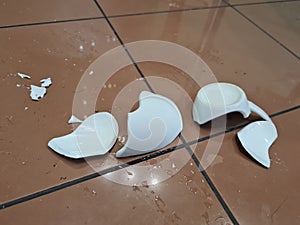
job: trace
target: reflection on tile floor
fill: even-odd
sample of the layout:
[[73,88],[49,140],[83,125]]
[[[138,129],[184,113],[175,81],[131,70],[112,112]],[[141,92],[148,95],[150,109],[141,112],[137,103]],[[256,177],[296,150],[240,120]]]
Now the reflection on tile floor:
[[112,1],[108,0],[97,0],[103,8],[107,16],[125,15],[130,14],[152,13],[166,11],[173,11],[187,9],[205,8],[210,7],[215,7],[228,5],[226,3],[220,0],[203,0],[199,1],[195,0],[184,1],[180,0],[148,0],[142,2],[138,0],[128,0],[124,5],[122,0],[116,0]]
[[[297,144],[299,131],[300,89],[299,30],[300,1],[268,1],[256,0],[238,1],[176,0],[122,1],[118,0],[64,1],[10,1],[0,0],[0,105],[0,224],[193,224],[300,224],[299,192],[300,185],[297,174],[299,170]],[[236,132],[248,122],[258,119],[257,115],[253,114],[245,120],[239,113],[233,113],[200,127],[193,122],[191,108],[199,88],[213,80],[234,83],[242,87],[250,99],[262,107],[272,116],[280,135],[270,150],[271,168],[266,169],[256,163],[246,154],[236,139]],[[139,108],[138,97],[142,90],[151,90],[174,101],[180,110],[183,118],[183,132],[169,145],[155,153],[117,160],[114,155],[127,141],[127,114]],[[84,160],[72,160],[56,154],[47,147],[47,143],[51,138],[72,132],[77,126],[66,124],[72,113],[81,119],[98,111],[111,112],[117,119],[120,129],[118,140],[111,151],[105,155]],[[157,61],[138,60],[141,54],[148,55],[142,47],[137,53],[130,43],[143,40],[159,40],[181,45],[203,59],[213,72],[211,79],[206,79],[204,70],[191,75],[174,66]],[[30,100],[28,87],[32,84],[38,85],[40,80],[50,76],[53,82],[44,98],[37,102]],[[174,55],[167,51],[160,54],[180,59],[180,63],[192,71],[198,64],[189,60],[188,54]],[[106,62],[104,67],[95,60],[108,51],[108,55],[113,55],[116,47],[120,50],[118,55]],[[31,79],[22,79],[15,74],[20,72],[30,75]],[[213,161],[207,166],[204,155]],[[231,7],[227,2],[239,5]],[[112,75],[100,82],[112,71]]]
[[4,26],[35,23],[55,21],[64,20],[68,20],[85,18],[94,17],[103,17],[102,12],[101,14],[93,2],[94,1],[88,1],[84,2],[79,0],[67,0],[63,1],[57,0],[48,1],[42,0],[41,1],[29,0],[20,1],[16,0],[0,0],[0,26]]
[[300,59],[300,46],[299,42],[300,36],[300,16],[299,14],[300,2],[285,2],[268,5],[270,4],[255,6],[241,7],[240,10],[244,14],[259,26],[261,27],[288,48],[296,54]]

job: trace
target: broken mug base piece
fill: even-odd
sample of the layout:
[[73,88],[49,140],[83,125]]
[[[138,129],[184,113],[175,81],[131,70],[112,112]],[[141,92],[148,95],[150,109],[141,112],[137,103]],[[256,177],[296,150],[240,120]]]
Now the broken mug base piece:
[[169,99],[160,95],[151,93],[152,92],[144,91],[139,95],[140,106],[137,110],[128,114],[128,139],[123,148],[116,153],[116,157],[126,157],[144,154],[155,151],[164,147],[171,143],[183,129],[181,114],[176,105]]
[[119,130],[117,122],[115,118],[110,113],[106,112],[100,112],[102,113],[97,113],[90,116],[86,119],[77,127],[75,131],[67,135],[55,138],[49,141],[48,146],[53,150],[58,153],[67,157],[76,159],[94,156],[102,155],[108,152],[113,146],[116,142]]
[[247,152],[256,160],[263,165],[268,168],[270,167],[270,160],[268,152],[269,148],[276,139],[278,137],[276,128],[269,116],[259,107],[253,103],[247,100],[245,92],[239,87],[233,84],[225,83],[212,83],[200,89],[196,97],[193,107],[193,115],[194,121],[201,125],[213,119],[231,112],[240,112],[246,119],[252,111],[256,113],[267,121],[261,121],[253,122],[242,129],[238,134],[238,138]]
[[233,84],[225,83],[213,83],[205,86],[198,91],[196,98],[193,105],[193,117],[194,121],[201,125],[206,123],[211,120],[226,114],[233,112],[240,112],[246,119],[250,114],[250,109],[248,105],[247,99],[245,94],[241,88]]

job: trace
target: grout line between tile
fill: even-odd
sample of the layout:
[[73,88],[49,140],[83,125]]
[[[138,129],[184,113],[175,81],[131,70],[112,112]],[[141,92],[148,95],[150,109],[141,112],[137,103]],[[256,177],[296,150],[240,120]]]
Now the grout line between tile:
[[228,0],[222,0],[226,3],[231,6],[232,9],[234,10],[249,22],[253,25],[270,38],[287,51],[292,55],[298,59],[299,60],[300,60],[300,56],[299,56],[294,52],[287,47],[278,40],[265,30],[248,17],[239,10],[235,7],[237,6],[231,4],[226,1]]
[[142,78],[144,78],[143,80],[146,84],[150,91],[154,93],[154,92],[148,81],[143,74],[138,66],[134,60],[132,56],[127,48],[119,35],[108,18],[106,14],[100,5],[97,1],[98,0],[93,0],[94,2],[97,6],[100,11],[104,16],[105,19],[112,30],[114,34],[117,38],[122,46],[129,57],[134,66]]
[[[0,26],[0,29],[14,28],[21,27],[31,26],[44,25],[60,23],[75,22],[93,20],[111,18],[117,18],[124,17],[137,16],[144,15],[159,14],[176,12],[193,11],[211,9],[218,8],[222,8],[229,7],[228,5],[225,5],[221,6],[201,7],[184,9],[170,10],[159,11],[147,12],[140,13],[124,14],[108,16],[104,16],[94,17],[83,18],[64,20],[60,20],[48,21],[32,23],[23,24],[5,25]],[[98,7],[98,4],[100,8],[99,8],[102,13],[104,13],[103,9],[102,8],[96,0],[93,0]]]
[[29,201],[60,190],[91,180],[102,176],[128,167],[148,160],[162,156],[168,153],[173,152],[180,150],[183,150],[185,146],[184,144],[180,144],[180,145],[173,147],[157,152],[142,157],[116,166],[105,169],[101,171],[90,174],[70,181],[51,187],[31,194],[12,200],[2,204],[0,204],[0,210],[2,210],[21,203]]
[[[206,140],[220,135],[226,133],[228,133],[243,127],[252,122],[254,121],[251,121],[251,122],[227,129],[226,131],[222,131],[214,134],[210,136],[204,137],[200,139],[192,141],[187,143],[182,135],[180,138],[183,143],[184,144],[187,151],[190,155],[196,165],[208,184],[222,206],[224,210],[228,216],[231,220],[233,224],[239,224],[238,222],[224,200],[214,184],[213,183],[209,176],[204,169],[201,164],[197,157],[191,149],[190,146],[193,144],[201,142]],[[275,113],[270,115],[271,119],[272,118],[300,109],[300,105],[294,107]]]
[[278,112],[276,113],[271,114],[270,116],[271,118],[279,116],[290,112],[295,111],[299,109],[300,109],[300,105],[298,105]]
[[[122,17],[139,16],[144,15],[161,14],[166,13],[181,12],[194,11],[211,9],[226,8],[226,7],[239,6],[259,5],[264,4],[280,3],[291,2],[295,2],[300,1],[300,0],[292,0],[270,1],[262,2],[244,3],[230,4],[225,0],[221,0],[228,5],[224,5],[218,6],[202,7],[190,8],[173,10],[153,11],[139,13],[123,14],[107,16],[105,17],[110,18],[118,18]],[[21,27],[32,26],[44,25],[60,23],[76,22],[94,20],[101,19],[105,19],[104,15],[99,17],[93,17],[83,18],[64,20],[60,20],[48,21],[32,23],[23,24],[5,25],[0,26],[0,29],[4,29]]]
[[203,168],[200,162],[189,146],[186,149],[187,151],[190,155],[194,162],[197,166],[199,170],[205,179],[211,189],[220,203],[226,213],[234,225],[238,225],[239,224],[237,220],[234,216],[230,209],[212,181],[209,176]]
[[[280,1],[270,0],[272,1],[256,2],[240,3],[231,3],[230,2],[231,6],[244,6],[259,5],[269,4],[278,3],[284,3],[293,2],[300,1],[300,0],[278,0]],[[228,4],[230,4],[226,2],[228,0],[224,0],[222,1],[226,3]]]
[[81,18],[77,19],[63,20],[49,21],[33,23],[24,24],[8,25],[0,26],[0,29],[16,28],[19,27],[26,27],[43,25],[56,24],[72,22],[76,22],[85,21],[93,20],[104,19],[103,15],[102,17],[97,17]]
[[229,5],[220,5],[222,6],[217,6],[203,7],[189,8],[183,9],[169,10],[153,11],[137,13],[122,14],[116,15],[107,16],[107,18],[114,18],[129,17],[134,16],[151,15],[156,14],[173,13],[180,12],[197,11],[210,9],[214,9],[230,7]]

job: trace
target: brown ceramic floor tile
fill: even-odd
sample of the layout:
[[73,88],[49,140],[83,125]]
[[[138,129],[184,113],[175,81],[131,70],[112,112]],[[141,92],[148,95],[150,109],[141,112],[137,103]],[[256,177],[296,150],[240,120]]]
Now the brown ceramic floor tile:
[[[73,160],[65,158],[51,151],[47,146],[48,141],[52,138],[70,133],[73,129],[72,125],[66,124],[72,113],[72,106],[75,93],[81,93],[77,85],[87,67],[99,56],[110,49],[119,46],[110,29],[103,20],[94,21],[37,26],[0,30],[1,55],[0,80],[1,105],[0,118],[0,156],[1,164],[0,169],[1,173],[0,178],[0,202],[2,203],[39,190],[94,172],[95,166],[100,170],[102,163],[108,158],[113,157],[112,153],[105,156],[89,159],[88,164],[83,160]],[[112,111],[111,102],[118,91],[131,82],[140,77],[133,66],[128,66],[114,74],[107,82],[106,88],[100,93],[96,107],[91,111],[82,110],[74,114],[81,119],[86,115],[94,114],[95,110],[102,111]],[[39,80],[51,76],[53,83],[47,90],[47,95],[37,103],[30,99],[28,87],[31,84],[40,85]],[[145,82],[138,80],[139,84],[131,92],[131,96],[126,103],[130,104],[137,97],[141,90],[147,90]],[[121,119],[119,114],[115,113],[121,128],[121,135],[124,129],[126,113]],[[22,79],[16,75],[17,71],[33,76],[30,80]],[[102,71],[95,71],[91,77],[100,76]],[[117,143],[113,151],[121,148],[121,143]],[[122,163],[127,160],[122,160],[115,163]],[[124,55],[129,59],[124,51]],[[83,49],[78,48],[82,45]]]
[[[1,224],[40,224],[38,223],[48,224],[144,224],[232,224],[216,198],[193,162],[189,161],[183,169],[179,171],[176,175],[161,183],[149,187],[146,183],[142,186],[129,186],[117,184],[108,180],[103,177],[88,181],[66,189],[44,196],[35,199],[31,201],[8,208],[0,212],[1,215],[0,220]],[[186,150],[175,152],[182,157],[189,157]],[[129,173],[127,176],[129,180],[135,174]],[[130,171],[130,167],[126,169]]]
[[199,0],[201,1],[193,0],[186,1],[178,0],[165,0],[161,1],[157,0],[148,0],[142,2],[138,0],[131,0],[127,1],[117,0],[112,1],[108,0],[97,0],[100,4],[103,9],[108,16],[118,15],[131,14],[142,13],[153,12],[173,10],[186,9],[205,7],[217,6],[221,6],[226,5],[223,1],[217,0]]
[[[300,154],[298,150],[298,144],[300,123],[299,122],[300,111],[298,110],[274,118],[273,120],[277,127],[279,136],[275,143],[271,146],[270,151],[271,165],[270,169],[266,169],[259,165],[246,155],[242,147],[237,143],[236,136],[236,132],[226,134],[221,149],[210,167],[208,167],[207,172],[225,200],[238,221],[242,224],[260,224],[264,225],[269,224],[299,224],[300,220],[299,209],[300,193],[299,195],[300,183],[298,177],[300,167],[298,161]],[[196,155],[200,160],[207,145],[207,142],[201,142],[196,149]]]
[[239,10],[258,25],[296,54],[300,57],[300,46],[299,42],[300,38],[300,1],[294,2],[288,2],[284,3],[268,4],[253,6],[238,7],[238,11]]
[[103,16],[99,11],[97,7],[93,1],[68,0],[64,1],[56,0],[49,1],[45,0],[40,1],[28,0],[19,1],[17,0],[0,0],[0,26],[12,25],[33,23],[42,22],[61,20],[75,19],[89,17],[94,17]]
[[[244,89],[249,99],[259,105],[270,114],[292,107],[300,103],[299,92],[299,87],[300,79],[298,75],[300,68],[300,62],[293,56],[233,10],[229,8],[215,9],[185,12],[168,13],[155,15],[147,15],[132,17],[117,18],[111,19],[113,25],[125,43],[142,40],[161,40],[176,43],[186,47],[196,53],[207,63],[214,73],[218,81],[234,83],[238,85]],[[178,69],[156,63],[144,63],[139,65],[146,76],[159,76],[175,82],[180,86],[185,89],[193,101],[198,90],[197,86]],[[192,140],[191,133],[195,134],[194,129],[199,129],[191,120],[191,104],[187,105],[180,98],[176,99],[176,91],[172,91],[163,84],[158,84],[156,91],[169,95],[177,104],[181,104],[181,109],[184,108],[184,116],[190,129],[187,133],[187,140]],[[228,122],[234,125],[238,124],[243,121],[240,115],[235,114]],[[209,134],[210,130],[209,124],[207,127]],[[204,80],[203,85],[207,82]]]

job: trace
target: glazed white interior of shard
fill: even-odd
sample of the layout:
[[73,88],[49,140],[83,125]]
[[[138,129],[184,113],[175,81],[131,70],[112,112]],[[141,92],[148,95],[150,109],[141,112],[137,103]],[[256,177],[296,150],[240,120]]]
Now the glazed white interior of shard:
[[206,123],[211,120],[226,114],[233,112],[240,112],[246,119],[250,114],[250,110],[246,96],[243,90],[237,86],[233,84],[225,83],[213,83],[205,86],[199,90],[195,99],[193,106],[193,117],[194,121],[201,125],[202,124]]
[[92,156],[102,155],[108,152],[113,146],[116,141],[118,134],[118,126],[117,122],[114,117],[110,113],[104,112],[100,112],[90,116],[86,119],[77,127],[75,131],[67,135],[55,138],[49,141],[48,145],[51,149],[60,154],[72,158],[82,158]]
[[251,110],[267,121],[258,121],[251,123],[245,127],[237,133],[239,139],[242,145],[250,155],[260,163],[269,169],[270,165],[269,150],[270,146],[274,143],[278,136],[277,130],[271,119],[260,107],[249,101],[249,106]]
[[170,99],[144,90],[139,96],[140,104],[139,108],[135,111],[128,114],[128,120],[127,124],[128,128],[128,139],[123,148],[119,150],[116,154],[117,157],[125,157],[143,154],[163,148],[172,142],[182,130],[183,127],[181,114],[176,105]]
[[238,137],[241,143],[248,153],[261,164],[268,168],[270,167],[270,160],[268,151],[273,142],[275,141],[278,136],[276,129],[276,128],[272,122],[268,121],[258,121],[248,125],[238,132]]

